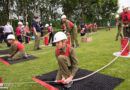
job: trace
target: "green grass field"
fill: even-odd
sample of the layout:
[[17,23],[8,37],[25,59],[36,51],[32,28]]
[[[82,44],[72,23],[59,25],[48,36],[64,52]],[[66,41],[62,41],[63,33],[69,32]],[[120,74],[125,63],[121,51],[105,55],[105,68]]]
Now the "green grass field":
[[[32,54],[37,54],[37,55],[34,56],[40,57],[38,59],[21,63],[10,65],[12,66],[7,66],[4,64],[0,62],[0,77],[2,77],[3,81],[3,83],[8,82],[33,82],[32,78],[38,75],[44,74],[57,69],[58,67],[54,52],[55,52],[55,47],[43,47],[42,50],[37,51],[33,51],[33,44],[28,44],[30,45],[26,45],[26,47],[27,53]],[[116,28],[115,28],[110,31],[110,32],[103,29],[99,31],[98,32],[97,34],[93,34],[92,37],[93,37],[93,41],[88,43],[81,43],[81,37],[78,38],[80,42],[80,48],[76,48],[76,50],[79,62],[79,68],[95,71],[100,68],[102,67],[112,60],[115,56],[113,56],[113,52],[121,51],[120,50],[120,39],[117,43],[115,40],[116,32],[117,32]],[[100,73],[111,76],[121,78],[126,80],[114,89],[115,90],[130,90],[129,87],[130,89],[130,58],[121,58],[121,57],[111,65],[99,73]],[[15,85],[7,86],[10,88],[7,90],[48,90],[39,84],[23,84],[21,85]],[[5,44],[3,44],[4,46],[0,49],[4,49],[6,48]],[[41,44],[43,44],[43,41],[41,41]],[[38,54],[39,53],[43,53],[42,54]]]

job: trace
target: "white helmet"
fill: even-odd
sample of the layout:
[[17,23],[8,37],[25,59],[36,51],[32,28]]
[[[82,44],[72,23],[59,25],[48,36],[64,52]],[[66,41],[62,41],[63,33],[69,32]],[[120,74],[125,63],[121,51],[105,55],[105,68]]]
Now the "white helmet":
[[46,24],[45,27],[48,27],[49,25],[50,24]]
[[128,8],[129,8],[129,5],[125,5],[124,4],[123,9]]
[[61,32],[57,32],[54,36],[54,41],[53,42],[55,43],[63,40],[67,40],[67,35],[66,37],[65,33]]
[[28,22],[25,23],[28,24]]
[[15,36],[13,34],[9,34],[11,35],[8,35],[7,40],[10,39],[11,39],[15,40]]
[[50,26],[52,26],[52,23],[50,23]]
[[85,28],[81,28],[84,30],[85,30]]
[[22,22],[18,22],[18,25],[23,25],[23,23]]
[[118,18],[119,18],[119,15],[117,13],[115,17]]
[[66,18],[67,18],[66,15],[62,15],[61,19]]

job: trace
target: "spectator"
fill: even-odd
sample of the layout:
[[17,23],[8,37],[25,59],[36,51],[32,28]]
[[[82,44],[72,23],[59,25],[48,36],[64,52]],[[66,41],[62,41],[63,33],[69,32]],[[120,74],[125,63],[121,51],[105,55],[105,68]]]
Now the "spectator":
[[1,44],[4,39],[4,35],[3,30],[4,32],[4,26],[1,26],[0,29],[0,42]]
[[5,41],[8,47],[12,46],[10,45],[12,44],[9,44],[7,40],[7,36],[11,34],[14,34],[13,27],[11,26],[9,21],[7,21],[7,23],[4,28]]

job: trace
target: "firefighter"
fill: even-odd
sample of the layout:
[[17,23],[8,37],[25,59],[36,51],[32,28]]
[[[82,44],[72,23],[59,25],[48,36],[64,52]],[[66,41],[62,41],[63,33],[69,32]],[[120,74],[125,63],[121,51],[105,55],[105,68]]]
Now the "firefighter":
[[65,24],[62,24],[63,33],[64,32],[66,32],[66,29]]
[[69,21],[65,15],[62,15],[61,19],[63,19],[61,20],[65,23],[66,29],[66,31],[67,35],[71,35],[71,41],[72,47],[75,47],[74,42],[74,40],[76,44],[76,48],[80,47],[79,46],[78,40],[77,37],[78,37],[77,33],[78,35],[77,28],[76,24],[74,24],[70,21]]
[[17,41],[15,41],[15,36],[11,34],[9,35],[8,35],[7,39],[9,44],[10,43],[11,44],[10,51],[8,55],[9,59],[8,57],[8,60],[17,60],[23,58],[27,58],[27,57],[24,46],[23,44]]
[[56,76],[56,80],[62,80],[66,81],[62,84],[66,84],[63,86],[68,87],[68,85],[72,84],[72,80],[76,73],[78,69],[78,59],[75,52],[74,47],[73,49],[70,45],[66,44],[67,36],[62,32],[57,32],[54,37],[54,43],[56,43],[56,55],[55,53],[58,63],[59,67],[58,72]]
[[121,33],[121,24],[122,24],[120,19],[119,21],[119,15],[117,13],[116,17],[118,30],[116,37],[116,41],[118,41],[119,34],[122,39],[123,37],[123,35]]
[[18,41],[22,43],[23,42],[22,33],[22,29],[21,31],[23,24],[22,22],[18,22],[18,27],[16,29],[16,33]]
[[121,14],[120,18],[123,22],[122,26],[123,28],[123,33],[124,37],[126,37],[130,38],[130,11],[128,10],[129,6],[125,5],[123,8],[123,12]]
[[45,27],[46,27],[49,34],[49,45],[51,41],[52,38],[52,46],[54,46],[53,41],[54,35],[54,31],[51,23],[49,27],[49,24],[46,24]]

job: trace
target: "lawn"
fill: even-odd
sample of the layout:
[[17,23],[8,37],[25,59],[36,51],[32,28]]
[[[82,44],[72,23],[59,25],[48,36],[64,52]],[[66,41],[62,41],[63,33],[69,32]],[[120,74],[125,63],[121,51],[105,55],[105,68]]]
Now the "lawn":
[[[114,28],[110,31],[105,31],[105,29],[100,30],[97,34],[92,34],[93,40],[92,42],[86,43],[81,43],[81,37],[78,38],[80,42],[80,47],[75,49],[76,50],[79,62],[79,68],[95,71],[110,62],[115,56],[113,56],[113,52],[120,51],[120,40],[116,42],[115,39],[116,34],[117,30],[118,29]],[[36,54],[35,56],[39,57],[38,59],[21,63],[15,64],[10,66],[6,66],[6,65],[0,62],[0,77],[2,77],[3,81],[3,83],[8,82],[12,82],[10,83],[17,82],[33,82],[32,78],[38,75],[44,74],[57,69],[58,68],[57,63],[54,52],[55,52],[55,47],[42,47],[42,50],[37,51],[33,51],[33,42],[32,44],[26,45],[26,47],[27,53],[32,54]],[[130,86],[130,58],[121,58],[121,57],[111,65],[99,73],[100,73],[111,76],[121,78],[126,80],[114,89],[117,90],[129,90]],[[7,90],[48,90],[41,86],[42,85],[35,83],[37,84],[29,84],[13,85],[7,86],[10,88]],[[4,43],[1,49],[5,49],[6,47]],[[41,41],[41,44],[43,44],[43,41]]]

